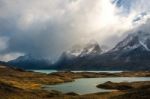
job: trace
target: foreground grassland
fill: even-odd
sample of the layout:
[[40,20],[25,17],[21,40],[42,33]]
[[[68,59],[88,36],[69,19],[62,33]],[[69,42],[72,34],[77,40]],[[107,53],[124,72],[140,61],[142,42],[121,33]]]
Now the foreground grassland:
[[[49,74],[38,73],[27,71],[22,70],[3,66],[0,66],[0,99],[128,99],[150,99],[150,83],[148,82],[143,82],[125,83],[122,84],[120,83],[107,82],[102,85],[98,85],[97,87],[101,87],[109,89],[115,89],[117,90],[112,92],[106,93],[99,93],[83,95],[78,95],[75,93],[71,92],[66,94],[62,94],[61,92],[55,91],[47,92],[49,91],[42,90],[41,85],[46,84],[55,84],[60,83],[69,82],[73,81],[78,78],[87,78],[106,77],[150,77],[150,72],[148,71],[131,72],[113,73],[89,73],[85,72],[81,73],[63,72],[61,72]],[[117,88],[124,88],[124,90],[120,89]]]

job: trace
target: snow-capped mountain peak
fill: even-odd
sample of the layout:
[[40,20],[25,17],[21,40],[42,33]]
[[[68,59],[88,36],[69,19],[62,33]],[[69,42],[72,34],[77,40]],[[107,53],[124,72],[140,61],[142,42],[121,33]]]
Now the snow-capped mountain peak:
[[128,35],[125,39],[115,46],[116,47],[112,49],[111,52],[118,51],[129,51],[135,49],[139,47],[141,47],[145,50],[150,51],[150,33],[148,33],[141,31],[137,31],[139,32],[133,33]]
[[81,57],[89,55],[100,54],[102,51],[99,45],[96,41],[92,41],[90,42],[85,44],[79,45],[81,44],[73,46],[71,49],[65,52],[66,55],[72,57]]

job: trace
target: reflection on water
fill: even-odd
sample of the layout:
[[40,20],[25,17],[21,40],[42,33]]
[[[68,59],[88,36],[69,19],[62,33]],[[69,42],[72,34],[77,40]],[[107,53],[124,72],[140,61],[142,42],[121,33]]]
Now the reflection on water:
[[113,90],[108,90],[97,88],[96,85],[104,83],[108,81],[117,82],[126,82],[141,81],[150,81],[150,77],[109,77],[105,78],[87,78],[77,79],[73,82],[66,83],[55,85],[45,85],[44,88],[46,90],[55,90],[60,91],[64,93],[70,92],[74,92],[80,94],[96,93],[97,92],[106,92],[111,91]]

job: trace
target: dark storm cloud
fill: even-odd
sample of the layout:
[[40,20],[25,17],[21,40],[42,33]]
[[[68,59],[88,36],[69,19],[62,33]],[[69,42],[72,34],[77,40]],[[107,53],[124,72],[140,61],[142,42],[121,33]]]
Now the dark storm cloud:
[[[8,2],[10,0],[2,0],[1,3],[0,23],[0,36],[3,37],[8,38],[9,40],[7,43],[7,48],[3,51],[0,52],[1,54],[11,52],[28,53],[26,54],[31,53],[36,56],[43,56],[52,57],[57,56],[56,53],[58,53],[60,54],[62,50],[61,48],[67,47],[66,46],[71,38],[71,35],[68,31],[70,27],[68,25],[69,23],[62,20],[66,20],[64,19],[57,19],[57,18],[53,20],[46,19],[46,20],[44,23],[43,20],[44,20],[45,16],[40,14],[43,14],[41,10],[41,13],[40,11],[34,14],[34,9],[30,12],[30,7],[32,8],[31,6],[27,4],[26,7],[17,6],[20,5],[15,2],[17,2],[21,4],[21,5],[25,5],[26,3],[25,1],[24,4],[21,3],[17,0],[12,1]],[[55,14],[55,11],[51,11],[50,12],[51,8],[48,8],[48,11],[45,13],[48,13],[49,11],[48,17],[50,16]],[[37,7],[37,11],[38,10],[40,6],[34,6]],[[34,1],[29,2],[29,3],[33,3],[36,1],[32,0]],[[30,19],[30,13],[33,18]],[[60,6],[58,7],[60,7],[58,10],[62,7]],[[36,20],[35,22],[34,20],[35,18]],[[39,18],[36,19],[38,16]],[[29,16],[29,21],[28,19]],[[27,9],[27,13],[26,11]],[[29,13],[28,11],[29,9]]]

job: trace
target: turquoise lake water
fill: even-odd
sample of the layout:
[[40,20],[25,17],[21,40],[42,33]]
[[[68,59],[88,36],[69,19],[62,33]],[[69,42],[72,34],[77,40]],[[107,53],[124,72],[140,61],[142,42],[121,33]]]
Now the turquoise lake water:
[[30,70],[36,72],[49,74],[52,73],[57,72],[57,70]]
[[[109,92],[113,90],[108,90],[95,87],[99,84],[100,84],[104,83],[108,81],[117,82],[127,82],[142,81],[150,81],[150,77],[104,77],[102,78],[85,78],[77,79],[73,82],[69,82],[55,85],[43,85],[44,89],[49,91],[51,90],[55,90],[63,92],[64,93],[73,92],[83,95],[81,94],[86,94],[100,92]],[[33,70],[31,71],[37,72],[49,74],[50,73],[59,72],[56,70]],[[74,72],[97,72],[95,73],[101,72],[116,73],[121,72],[123,71],[71,71]]]
[[105,78],[85,78],[77,79],[73,82],[64,83],[55,85],[45,85],[43,86],[45,90],[55,90],[60,91],[64,93],[73,92],[80,94],[80,95],[85,94],[100,92],[108,92],[113,90],[107,90],[99,88],[96,87],[96,85],[104,83],[108,81],[117,82],[126,82],[141,81],[150,81],[150,77],[107,77]]
[[[57,70],[30,70],[35,72],[46,73],[47,74],[57,72]],[[121,71],[71,71],[74,72],[94,72],[98,73],[99,72],[103,72],[114,73],[123,72]]]

